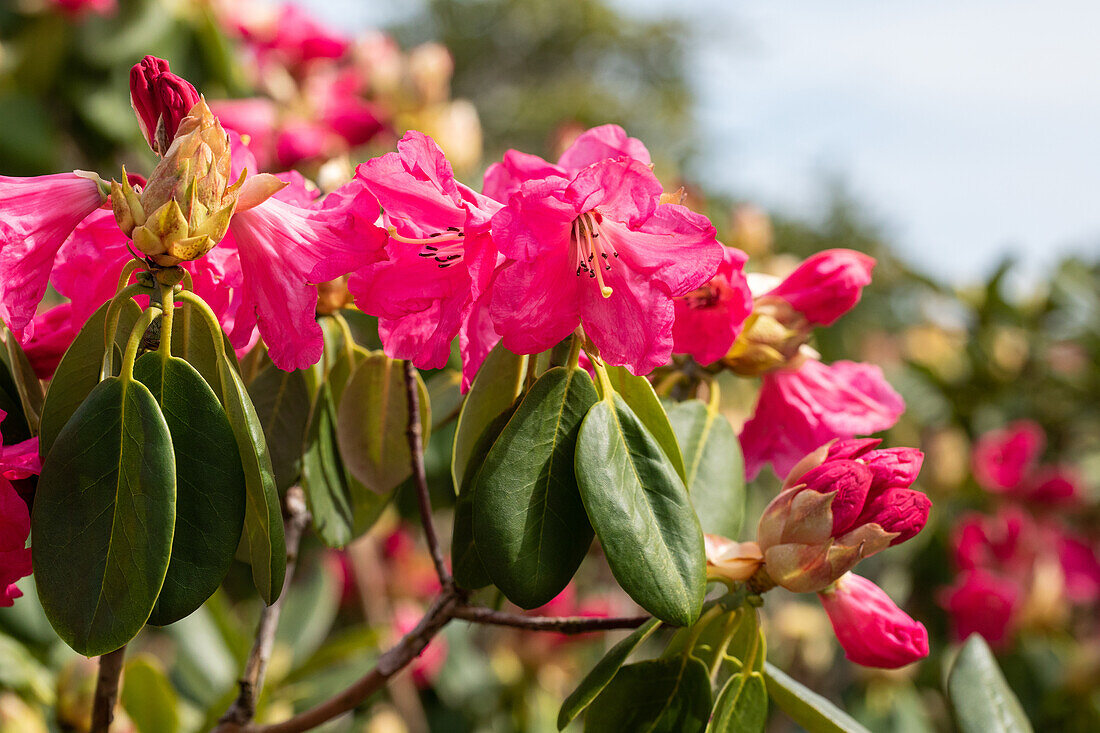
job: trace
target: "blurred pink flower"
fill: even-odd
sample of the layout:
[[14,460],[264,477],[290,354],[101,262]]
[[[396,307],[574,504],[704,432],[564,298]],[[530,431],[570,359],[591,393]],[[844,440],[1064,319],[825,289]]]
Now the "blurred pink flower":
[[993,646],[1004,646],[1009,637],[1013,615],[1022,601],[1023,589],[1016,580],[1006,577],[1001,577],[982,569],[975,569],[963,573],[950,588],[944,589],[939,596],[940,605],[946,610],[951,620],[953,636],[959,640],[965,639],[972,633],[979,633]]
[[844,439],[888,429],[895,424],[905,408],[904,402],[885,379],[879,366],[842,360],[827,366],[816,359],[805,358],[796,366],[764,374],[759,398],[753,417],[746,423],[740,436],[748,479],[754,478],[765,464],[770,462],[778,475],[786,475],[802,457],[834,438]]
[[113,15],[117,10],[117,0],[48,0],[55,8],[73,17],[78,17],[86,13],[104,16]]
[[1006,428],[985,433],[976,444],[972,453],[972,467],[975,478],[982,487],[991,492],[1007,492],[1018,488],[1034,467],[1045,445],[1045,434],[1037,423],[1027,420],[1014,422]]
[[[448,652],[448,646],[445,636],[436,634],[410,665],[414,682],[418,687],[423,688],[431,686],[445,663]],[[424,609],[417,604],[407,601],[400,601],[394,605],[393,614],[394,627],[397,635],[403,635],[412,631],[423,616]]]
[[924,626],[903,612],[881,588],[863,577],[849,573],[839,579],[833,587],[819,593],[819,597],[828,615],[837,637],[849,660],[864,666],[882,668],[898,668],[923,659],[929,652],[927,631]]

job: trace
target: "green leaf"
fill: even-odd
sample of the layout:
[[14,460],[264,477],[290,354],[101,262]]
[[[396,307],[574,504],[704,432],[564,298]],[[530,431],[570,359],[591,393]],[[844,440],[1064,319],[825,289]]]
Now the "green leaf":
[[156,658],[149,654],[140,654],[127,661],[124,670],[120,702],[139,733],[175,733],[180,729],[179,704],[175,691]]
[[576,474],[583,503],[617,582],[637,603],[658,618],[678,626],[688,626],[699,616],[705,592],[705,556],[702,532],[683,483],[660,446],[619,395],[613,395],[614,403],[602,401],[593,406],[582,423],[575,459]]
[[[411,475],[411,455],[407,440],[408,406],[402,362],[390,359],[380,352],[372,352],[356,368],[345,387],[337,407],[337,436],[339,449],[349,473],[369,488],[380,494],[389,492]],[[420,402],[422,445],[427,446],[430,435],[431,411],[426,389],[417,374],[417,384]]]
[[194,306],[185,302],[178,307],[173,319],[172,354],[188,362],[203,378],[218,397],[219,401],[224,403],[218,371],[219,355],[215,339],[221,339],[225,355],[239,374],[240,369],[232,346],[227,337],[219,328],[217,333],[213,333],[207,320],[194,311]]
[[303,371],[285,371],[272,366],[263,370],[248,386],[248,391],[263,429],[271,458],[277,490],[282,493],[296,482],[301,472],[302,450],[310,414],[311,396]]
[[598,396],[586,371],[559,367],[548,371],[535,382],[490,449],[474,481],[473,506],[473,537],[483,564],[494,584],[515,604],[528,609],[543,605],[558,595],[571,580],[591,544],[592,530],[579,495],[574,470],[574,456],[581,423]]
[[632,375],[625,367],[608,365],[606,369],[608,377],[614,389],[622,398],[659,444],[683,481],[688,484],[684,458],[669,416],[661,404],[648,379],[643,376]]
[[707,668],[696,659],[684,658],[651,660],[622,667],[607,686],[592,703],[586,716],[584,730],[588,733],[689,733],[705,731],[713,703]]
[[513,354],[503,347],[503,343],[498,343],[485,359],[471,387],[459,414],[452,452],[451,473],[456,490],[460,487],[476,443],[488,425],[514,403],[522,390],[526,371],[527,357]]
[[176,489],[173,450],[168,427],[150,391],[140,382],[111,377],[97,385],[59,435],[42,468],[32,515],[33,559],[38,591],[44,611],[61,638],[78,652],[90,657],[114,651],[135,636],[150,616],[169,566],[175,520]]
[[[47,456],[59,433],[98,383],[105,349],[105,318],[109,303],[105,303],[89,319],[66,351],[51,380],[44,400],[39,437],[40,456]],[[120,305],[118,326],[115,337],[118,355],[114,361],[116,365],[121,365],[121,354],[127,339],[141,313],[140,309],[132,299],[127,299]]]
[[810,733],[871,733],[867,729],[827,699],[806,687],[769,663],[766,662],[764,676],[768,693],[777,706],[785,712],[794,722],[803,727]]
[[1027,733],[1033,729],[1018,700],[1008,684],[985,640],[979,634],[971,634],[959,652],[949,673],[946,686],[957,726],[962,733]]
[[755,733],[763,731],[767,720],[768,704],[768,694],[763,676],[758,672],[744,673],[733,674],[721,691],[715,705],[713,717],[706,729],[707,733]]
[[473,528],[474,495],[475,479],[481,466],[497,438],[519,406],[515,405],[494,419],[484,431],[471,454],[455,504],[452,537],[452,573],[459,587],[471,590],[484,587],[492,583],[474,543]]
[[339,405],[340,399],[353,371],[369,356],[370,352],[358,346],[354,346],[351,352],[340,351],[335,360],[326,381],[330,385],[334,405]]
[[661,622],[657,619],[650,619],[611,648],[582,680],[576,688],[563,702],[558,715],[557,722],[558,729],[562,730],[590,705],[593,700],[605,689],[634,650],[639,646],[657,629]]
[[740,532],[745,510],[745,481],[744,464],[739,441],[727,418],[701,401],[692,400],[675,405],[668,411],[669,420],[684,451],[686,471],[686,483],[691,500],[705,532],[736,539]]
[[432,431],[436,432],[452,419],[457,417],[463,402],[463,396],[460,390],[462,376],[460,372],[451,369],[447,369],[431,376],[427,381],[426,387],[428,392],[432,408],[433,420]]
[[216,396],[198,372],[187,362],[175,357],[165,359],[158,353],[148,353],[136,360],[134,376],[149,388],[164,415],[172,439],[176,470],[176,517],[171,559],[165,580],[149,623],[158,626],[170,624],[194,612],[217,589],[229,568],[241,536],[245,512],[244,473],[232,428]]
[[354,538],[354,507],[347,479],[337,445],[335,431],[336,413],[329,384],[322,383],[312,408],[305,443],[302,465],[302,487],[305,492],[314,528],[319,536],[326,545],[335,548],[343,547]]
[[279,499],[267,446],[262,429],[241,377],[227,360],[219,362],[219,378],[225,406],[245,475],[246,503],[243,538],[247,548],[254,583],[265,603],[270,605],[280,595],[285,577],[286,563],[285,537]]
[[22,411],[32,437],[39,432],[44,397],[41,384],[18,340],[5,325],[0,331],[0,339],[3,347],[0,351],[0,357],[12,379],[22,407]]

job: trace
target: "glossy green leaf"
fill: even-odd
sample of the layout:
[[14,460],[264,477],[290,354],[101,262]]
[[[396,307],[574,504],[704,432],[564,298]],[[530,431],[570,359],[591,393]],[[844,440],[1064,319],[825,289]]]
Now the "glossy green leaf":
[[796,723],[806,729],[810,733],[870,733],[865,727],[824,697],[806,687],[769,663],[766,663],[764,676],[767,690],[772,701]]
[[715,704],[712,720],[706,729],[707,733],[758,733],[764,729],[767,720],[768,704],[768,694],[763,676],[758,672],[742,672],[734,675],[728,680],[722,689]]
[[356,346],[349,352],[341,351],[336,358],[326,380],[331,389],[334,405],[339,405],[339,401],[352,373],[371,353],[361,347]]
[[112,377],[98,384],[59,435],[44,463],[38,484],[32,519],[33,559],[37,587],[44,611],[60,637],[75,650],[89,657],[115,650],[133,638],[149,618],[164,581],[170,558],[175,520],[176,489],[173,450],[168,427],[151,392],[141,382]]
[[495,584],[509,600],[523,608],[536,608],[552,600],[571,580],[591,545],[592,531],[577,486],[574,470],[574,456],[581,422],[598,397],[587,371],[557,367],[546,372],[534,383],[490,449],[474,481],[473,506],[473,537],[484,567]]
[[526,371],[527,357],[513,354],[503,347],[503,343],[498,343],[486,358],[472,384],[459,414],[452,454],[451,471],[456,491],[460,486],[472,453],[480,436],[491,422],[514,403],[522,390]]
[[620,366],[606,366],[607,375],[613,387],[660,445],[682,479],[688,484],[685,468],[685,461],[670,419],[647,378],[631,374],[629,370]]
[[158,353],[148,353],[136,360],[134,376],[149,388],[164,415],[172,439],[176,470],[176,518],[171,559],[164,583],[149,622],[154,625],[168,625],[192,613],[217,589],[229,568],[241,535],[245,511],[244,472],[232,429],[225,412],[211,388],[191,365],[176,357],[165,359]]
[[219,378],[225,406],[245,475],[246,503],[243,540],[247,547],[254,584],[265,602],[271,604],[280,594],[285,576],[286,564],[285,537],[279,499],[267,446],[262,429],[241,377],[228,361],[219,362]]
[[593,406],[583,422],[578,440],[575,463],[577,480],[584,505],[617,582],[638,604],[660,619],[678,626],[688,626],[699,616],[705,592],[705,557],[702,532],[681,478],[655,439],[618,394],[613,397],[615,406],[604,400]]
[[354,538],[354,508],[349,486],[337,445],[335,431],[336,413],[329,384],[322,383],[312,408],[305,443],[302,465],[302,486],[306,496],[315,531],[326,545],[336,548],[342,547]]
[[656,619],[650,619],[611,648],[582,680],[577,687],[563,702],[557,718],[557,728],[562,730],[590,705],[593,700],[606,688],[632,653],[659,627],[660,621]]
[[727,418],[701,401],[691,400],[676,405],[669,410],[668,416],[684,453],[687,486],[691,500],[705,532],[732,538],[739,536],[744,515],[746,498],[744,464],[739,441]]
[[120,702],[139,733],[176,733],[180,728],[179,703],[176,692],[157,659],[149,654],[141,654],[126,661],[124,669]]
[[[389,492],[411,475],[411,455],[408,444],[407,429],[409,418],[403,362],[390,359],[380,352],[372,352],[355,368],[337,406],[337,436],[339,449],[349,473],[367,487],[381,494]],[[416,376],[419,393],[422,443],[426,446],[430,436],[431,416],[430,403],[423,382]]]
[[486,428],[472,451],[455,504],[452,537],[452,572],[456,582],[460,587],[471,590],[484,587],[493,583],[474,544],[473,527],[474,487],[477,474],[494,443],[519,405],[515,405],[496,417]]
[[0,360],[10,375],[20,401],[23,415],[32,436],[38,435],[44,399],[42,386],[18,340],[6,326],[0,329],[0,340],[2,344],[0,351]]
[[985,640],[979,634],[971,634],[958,653],[947,679],[946,687],[956,723],[961,733],[1030,733],[1033,729],[1017,698],[1009,686]]
[[5,413],[0,425],[0,434],[8,437],[4,439],[14,442],[21,442],[32,437],[31,430],[24,414],[19,396],[18,390],[12,377],[4,366],[0,363],[0,409]]
[[586,715],[584,730],[588,733],[692,733],[704,731],[711,713],[712,695],[707,669],[702,663],[690,657],[652,660],[623,666],[607,686],[592,703]]
[[[98,383],[104,354],[105,320],[108,304],[104,304],[89,319],[66,351],[55,372],[45,396],[39,438],[40,455],[47,456],[59,433]],[[141,313],[140,309],[132,299],[128,299],[120,305],[118,326],[115,337],[118,357],[114,361],[117,369],[121,362],[121,354],[129,335]]]
[[272,366],[263,370],[248,386],[248,392],[263,429],[272,463],[277,489],[281,494],[298,480],[301,470],[303,441],[309,424],[311,396],[303,371],[285,371]]

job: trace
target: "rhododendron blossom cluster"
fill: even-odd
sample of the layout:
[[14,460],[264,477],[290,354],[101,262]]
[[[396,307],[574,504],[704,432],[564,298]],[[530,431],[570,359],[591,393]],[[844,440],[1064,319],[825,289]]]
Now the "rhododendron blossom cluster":
[[[151,171],[119,171],[113,180],[82,171],[32,178],[0,178],[0,310],[21,380],[27,433],[39,437],[0,452],[0,606],[20,595],[13,584],[33,570],[44,613],[62,640],[81,654],[109,659],[148,626],[170,625],[202,607],[238,560],[246,561],[264,609],[253,657],[263,656],[306,528],[342,555],[332,556],[371,613],[372,562],[394,569],[377,676],[304,718],[315,726],[410,665],[417,685],[433,685],[449,652],[437,633],[452,619],[562,634],[637,627],[603,685],[612,691],[638,671],[625,657],[660,626],[676,627],[667,652],[683,670],[709,653],[700,723],[731,717],[738,698],[710,688],[739,677],[767,701],[760,607],[772,588],[817,594],[850,661],[894,669],[928,656],[928,633],[871,581],[851,573],[859,561],[914,538],[927,523],[932,502],[915,487],[924,454],[864,436],[892,428],[905,406],[877,366],[849,361],[823,362],[811,345],[815,329],[830,326],[858,303],[876,262],[866,255],[838,248],[812,255],[781,280],[763,277],[682,194],[665,192],[644,144],[613,123],[582,132],[554,163],[513,149],[488,168],[479,190],[458,180],[444,149],[424,131],[407,130],[389,153],[362,162],[349,179],[322,190],[299,172],[264,169],[340,154],[324,145],[278,143],[225,120],[239,103],[212,104],[159,58],[148,56],[131,69],[131,99],[138,126],[158,161]],[[306,89],[323,77],[334,83],[316,120],[354,147],[374,134],[356,84],[329,64],[347,61],[353,45],[287,10],[263,23],[243,16],[238,30],[252,46],[259,72],[283,70]],[[449,562],[434,530],[425,449],[452,420],[445,466],[456,495]],[[404,528],[391,533],[379,547],[355,547],[410,476],[429,549],[424,558]],[[767,463],[786,478],[756,523],[752,541],[737,541],[745,513],[745,486]],[[760,385],[755,409],[738,435],[722,411],[720,383],[735,376]],[[573,581],[595,541],[602,547],[599,569],[622,590],[579,602]],[[568,698],[557,721],[562,729],[589,706],[589,720],[617,716],[601,689]],[[265,660],[251,663],[224,724],[248,724]],[[472,594],[491,585],[527,614],[481,606]],[[40,472],[31,510],[10,482]],[[563,636],[518,647],[520,656],[554,654]],[[997,482],[1016,487],[1012,461],[997,453]],[[38,312],[49,286],[68,300]],[[648,616],[622,620],[610,610],[640,607]],[[1056,492],[1041,480],[1029,498]],[[425,386],[417,369],[441,371]],[[1066,570],[1067,589],[1085,586]],[[1068,537],[1065,558],[1080,558]]]

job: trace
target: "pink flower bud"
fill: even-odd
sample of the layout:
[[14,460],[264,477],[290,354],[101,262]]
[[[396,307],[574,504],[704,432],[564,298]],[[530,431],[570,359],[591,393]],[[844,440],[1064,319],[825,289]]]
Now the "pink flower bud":
[[859,458],[875,448],[881,443],[881,439],[873,438],[851,438],[853,439],[838,440],[829,445],[827,456],[828,459],[836,459],[841,458],[854,459]]
[[871,283],[871,273],[875,265],[874,258],[855,251],[843,249],[834,249],[820,252],[808,258],[778,286],[768,294],[780,297],[805,316],[811,324],[828,326],[853,307],[860,299],[863,287]]
[[1054,466],[1041,469],[1027,482],[1025,497],[1028,501],[1051,505],[1058,504],[1064,505],[1073,503],[1079,499],[1081,491],[1082,479],[1072,468]]
[[855,524],[877,524],[888,533],[898,533],[890,542],[891,546],[899,544],[911,538],[920,532],[926,524],[931,506],[931,502],[926,495],[921,492],[906,488],[889,488],[869,499]]
[[806,473],[801,480],[807,489],[823,494],[835,492],[831,507],[833,521],[832,532],[834,536],[847,529],[860,514],[868,495],[872,479],[872,473],[867,467],[855,461],[843,459],[828,461]]
[[182,78],[170,72],[168,61],[147,55],[141,62],[132,67],[130,74],[131,102],[138,118],[139,125],[151,148],[160,155],[165,154],[182,120],[199,100],[200,96],[194,86]]
[[832,624],[838,640],[849,660],[863,666],[883,668],[899,668],[928,656],[928,636],[925,627],[902,611],[881,588],[863,577],[848,573],[838,580],[833,587],[820,593],[819,596]]
[[922,467],[924,455],[921,451],[910,448],[891,448],[880,450],[873,450],[861,456],[860,460],[866,464],[873,474],[872,494],[888,488],[908,488],[916,479]]

